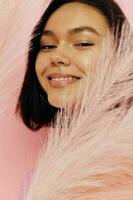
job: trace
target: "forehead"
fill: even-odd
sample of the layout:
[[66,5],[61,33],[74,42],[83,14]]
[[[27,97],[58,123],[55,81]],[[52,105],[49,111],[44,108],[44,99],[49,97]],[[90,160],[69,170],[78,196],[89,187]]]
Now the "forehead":
[[49,18],[44,28],[44,30],[46,29],[54,31],[61,31],[62,33],[74,28],[82,26],[89,26],[99,31],[99,33],[104,34],[109,27],[108,25],[107,18],[96,8],[90,5],[88,5],[84,3],[77,2],[73,2],[71,3],[67,3],[58,8]]

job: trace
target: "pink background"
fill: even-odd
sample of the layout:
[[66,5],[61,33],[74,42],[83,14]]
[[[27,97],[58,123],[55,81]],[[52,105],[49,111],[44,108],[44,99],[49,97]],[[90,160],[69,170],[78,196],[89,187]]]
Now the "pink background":
[[[18,200],[19,190],[20,186],[25,176],[32,170],[36,160],[39,150],[41,146],[44,142],[45,136],[45,130],[43,129],[35,133],[27,129],[19,119],[13,114],[13,110],[14,110],[17,97],[23,77],[24,73],[24,65],[21,64],[19,69],[16,70],[13,75],[8,78],[8,83],[3,81],[4,88],[5,91],[10,91],[9,90],[17,85],[16,90],[10,94],[10,98],[7,103],[4,111],[1,115],[0,122],[0,153],[1,151],[0,160],[0,195],[2,200]],[[133,24],[133,0],[123,0],[122,7],[124,11],[128,17],[129,21]],[[41,12],[40,6],[42,1],[38,1],[38,7],[35,5],[29,8],[31,12],[36,8],[37,9],[33,11],[37,14],[32,15],[30,19],[32,20],[29,27],[29,34],[31,31],[33,26],[39,17]],[[0,106],[3,105],[1,99]],[[16,77],[14,82],[13,76]],[[25,41],[26,41],[30,38],[26,38]],[[28,35],[28,32],[24,33]],[[1,86],[1,92],[3,88]],[[119,0],[120,4],[122,2]]]

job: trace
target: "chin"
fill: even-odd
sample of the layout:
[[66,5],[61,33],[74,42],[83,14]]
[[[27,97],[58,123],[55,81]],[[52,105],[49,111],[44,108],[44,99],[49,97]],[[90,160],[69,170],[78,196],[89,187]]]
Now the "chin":
[[49,104],[55,107],[60,108],[64,108],[68,106],[70,107],[74,104],[72,102],[74,101],[70,101],[70,99],[65,98],[67,97],[63,98],[52,98],[48,97],[48,100]]

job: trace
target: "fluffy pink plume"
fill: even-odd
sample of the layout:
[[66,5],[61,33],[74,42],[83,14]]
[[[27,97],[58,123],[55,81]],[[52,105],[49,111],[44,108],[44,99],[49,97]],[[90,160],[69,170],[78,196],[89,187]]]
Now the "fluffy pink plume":
[[[74,108],[74,114],[70,120],[69,109],[64,113],[59,114],[54,128],[49,130],[47,147],[41,150],[37,164],[37,168],[35,172],[27,195],[26,200],[113,200],[133,200],[133,102],[133,38],[131,32],[126,25],[123,29],[123,33],[117,55],[110,44],[103,46],[103,53],[97,65],[95,76],[88,75],[87,81],[87,87],[82,100],[80,103],[80,109],[77,109],[79,101]],[[0,114],[4,113],[10,104],[10,97],[17,98],[17,90],[19,89],[25,64],[27,51],[26,48],[33,28],[47,4],[47,1],[37,0],[39,1],[2,0],[0,3],[0,29],[0,63],[1,67],[0,74],[0,106],[1,104]],[[108,57],[106,54],[108,51]]]
[[[73,109],[73,115],[69,116],[71,112],[69,108],[59,114],[53,128],[49,131],[47,148],[46,146],[40,153],[40,156],[37,163],[37,168],[34,174],[33,178],[26,200],[82,200],[133,200],[133,122],[132,124],[133,116],[133,36],[128,24],[128,23],[123,26],[123,31],[119,47],[116,54],[116,47],[112,45],[111,37],[104,42],[100,57],[96,68],[95,75],[90,72],[85,81],[87,81],[86,88],[82,100],[77,99],[76,105]],[[79,94],[83,89],[81,84]]]

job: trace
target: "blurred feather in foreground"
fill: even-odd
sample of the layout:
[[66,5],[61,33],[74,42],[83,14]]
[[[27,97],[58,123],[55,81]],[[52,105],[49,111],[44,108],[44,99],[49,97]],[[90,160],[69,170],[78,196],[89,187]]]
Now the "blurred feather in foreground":
[[77,99],[76,105],[71,108],[67,107],[58,114],[57,119],[49,131],[47,147],[44,147],[41,151],[33,178],[26,200],[51,200],[55,199],[62,200],[90,200],[132,200],[133,196],[133,122],[133,64],[133,35],[126,21],[123,27],[122,35],[118,47],[112,36],[108,35],[107,39],[103,43],[103,47],[94,73],[89,73],[85,80],[87,82],[85,91],[83,92],[82,83],[79,92],[83,93],[81,100]]

